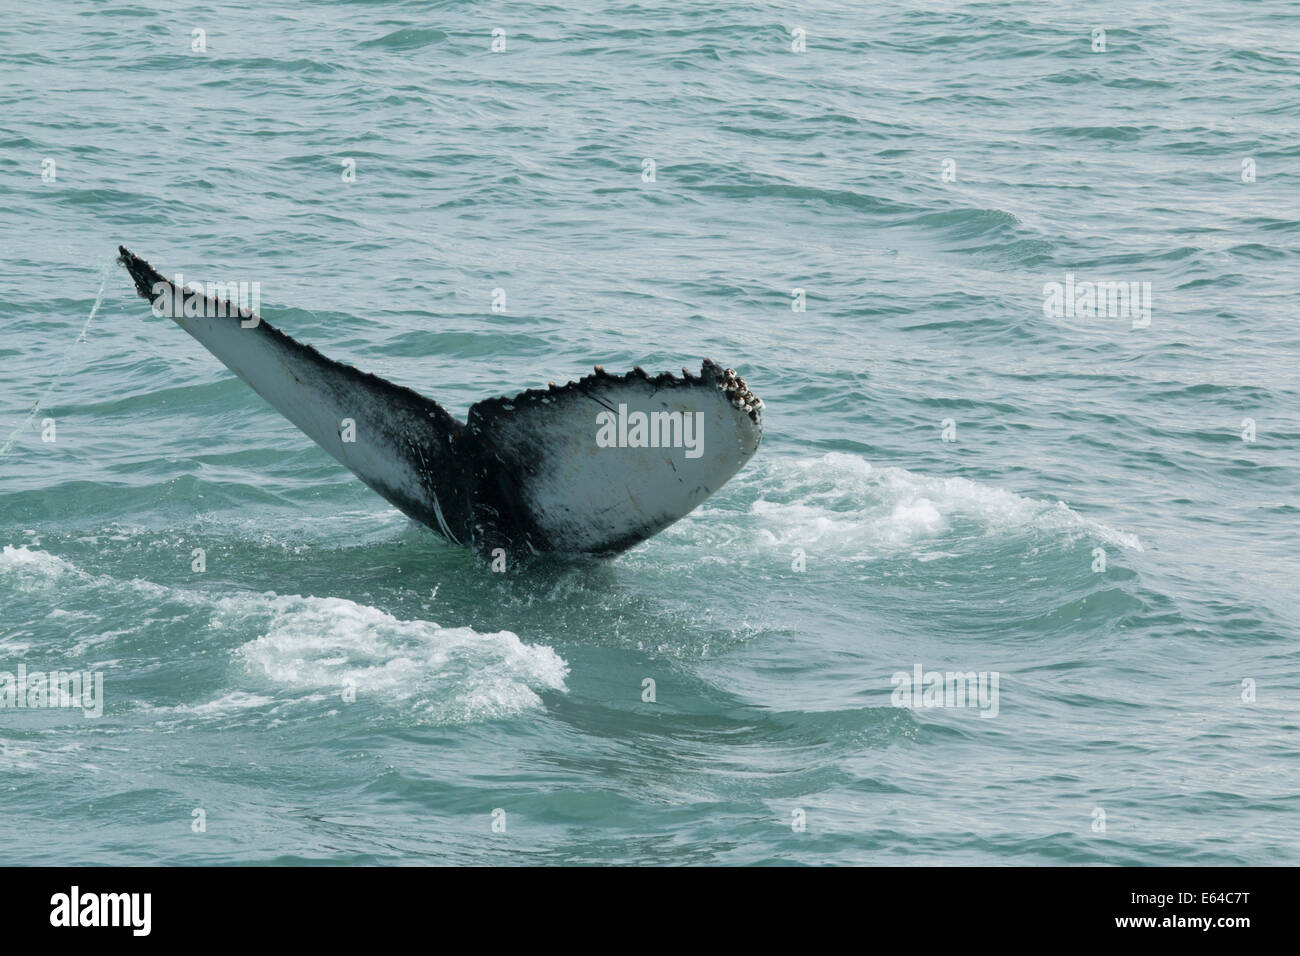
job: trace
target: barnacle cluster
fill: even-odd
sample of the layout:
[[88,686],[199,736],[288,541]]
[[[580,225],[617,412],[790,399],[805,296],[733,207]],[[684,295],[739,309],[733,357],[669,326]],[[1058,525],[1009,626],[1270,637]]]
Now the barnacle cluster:
[[762,401],[749,390],[744,381],[732,368],[726,368],[722,373],[718,386],[728,397],[733,405],[753,416],[764,407]]

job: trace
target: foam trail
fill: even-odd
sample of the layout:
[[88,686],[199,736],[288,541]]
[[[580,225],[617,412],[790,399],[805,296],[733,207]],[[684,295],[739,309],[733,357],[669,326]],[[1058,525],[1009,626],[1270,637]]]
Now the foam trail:
[[105,262],[100,268],[101,284],[90,313],[84,324],[78,337],[65,353],[61,365],[44,392],[30,410],[27,416],[13,432],[3,446],[0,446],[0,458],[7,454],[18,437],[30,424],[41,407],[45,405],[51,394],[66,372],[70,358],[77,345],[85,339],[90,325],[97,313],[102,303],[111,269],[111,263]]
[[[423,725],[468,724],[515,717],[543,707],[543,692],[567,692],[568,663],[548,645],[524,643],[513,631],[479,632],[468,626],[446,627],[424,619],[400,619],[379,608],[341,598],[242,592],[217,594],[134,579],[127,581],[85,571],[60,556],[22,546],[0,546],[0,592],[48,604],[44,593],[56,588],[65,601],[76,591],[75,603],[84,607],[111,604],[184,605],[163,621],[188,621],[191,627],[248,638],[231,653],[247,670],[234,673],[214,698],[159,705],[147,700],[133,702],[141,709],[170,717],[214,719],[268,707],[276,712],[293,704],[343,700],[340,693],[348,688],[385,718]],[[58,618],[58,645],[79,654],[93,647],[97,658],[107,653],[102,646],[123,635],[134,641],[142,626],[105,634],[98,621],[84,622],[69,630],[74,619]],[[28,647],[0,634],[0,649],[11,655]]]
[[767,463],[764,479],[748,509],[759,544],[816,545],[846,555],[904,554],[935,545],[995,546],[998,541],[1026,534],[1085,535],[1138,553],[1144,550],[1139,537],[1080,514],[1061,501],[1025,497],[1008,490],[961,477],[926,475],[895,467],[877,467],[855,455],[833,452],[818,458],[775,459]]

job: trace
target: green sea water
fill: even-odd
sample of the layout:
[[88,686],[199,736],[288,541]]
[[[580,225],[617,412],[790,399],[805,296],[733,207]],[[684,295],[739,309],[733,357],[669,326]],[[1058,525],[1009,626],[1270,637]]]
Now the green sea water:
[[[103,708],[0,706],[0,831],[29,863],[1294,864],[1300,861],[1300,318],[1300,6],[1284,3],[628,3],[306,2],[302,4],[0,3],[0,672],[100,674]],[[504,572],[410,523],[287,423],[173,323],[153,316],[113,260],[119,242],[185,280],[257,282],[264,317],[324,353],[420,391],[461,417],[476,400],[579,377],[593,366],[673,371],[707,357],[738,370],[766,404],[763,447],[741,473],[692,515],[612,562],[530,561]],[[957,706],[899,706],[900,674],[997,674],[996,695]],[[1126,314],[1074,298],[1083,283],[1137,284]],[[1052,312],[1053,282],[1081,308]]]

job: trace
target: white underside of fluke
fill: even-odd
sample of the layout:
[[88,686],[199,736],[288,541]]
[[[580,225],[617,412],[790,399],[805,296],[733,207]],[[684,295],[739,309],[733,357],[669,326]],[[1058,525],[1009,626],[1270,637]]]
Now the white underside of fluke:
[[195,293],[181,298],[151,265],[121,248],[122,257],[140,293],[199,342],[290,421],[389,502],[450,539],[489,555],[498,547],[516,551],[615,554],[652,535],[688,513],[735,474],[755,452],[761,440],[761,404],[734,373],[706,360],[699,375],[649,377],[639,369],[618,377],[601,371],[562,386],[479,402],[470,409],[468,423],[459,423],[435,402],[415,392],[326,357],[256,317]]
[[442,533],[454,541],[459,537],[447,524],[436,495],[419,463],[426,454],[442,453],[425,445],[428,438],[417,409],[395,408],[389,383],[328,359],[275,332],[263,322],[249,328],[238,316],[186,316],[169,308],[164,312],[291,422],[369,486],[399,505],[430,500]]
[[[761,426],[706,373],[698,386],[659,385],[649,377],[610,377],[595,389],[572,388],[525,403],[495,402],[490,441],[526,471],[519,479],[525,502],[545,538],[560,550],[582,552],[605,550],[628,537],[646,538],[687,514],[734,475],[754,454],[761,439]],[[469,424],[472,431],[478,419],[478,406],[471,410]]]

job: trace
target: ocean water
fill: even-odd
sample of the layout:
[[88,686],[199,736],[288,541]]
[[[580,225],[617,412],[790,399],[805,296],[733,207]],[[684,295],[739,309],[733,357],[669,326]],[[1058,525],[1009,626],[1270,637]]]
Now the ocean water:
[[[1300,862],[1300,559],[1300,93],[1300,6],[1283,3],[667,3],[229,3],[59,2],[42,6],[0,1],[0,672],[100,672],[102,716],[76,708],[0,707],[0,831],[29,863],[1231,864]],[[328,354],[416,389],[461,415],[478,399],[578,377],[594,365],[671,371],[708,357],[737,369],[766,404],[764,445],[737,477],[686,519],[612,562],[538,561],[503,572],[413,525],[320,451],[171,322],[153,317],[113,259],[119,242],[185,280],[257,281],[266,319]],[[976,706],[899,706],[897,674],[986,673]],[[1051,283],[1139,283],[1129,310],[1052,312]]]

